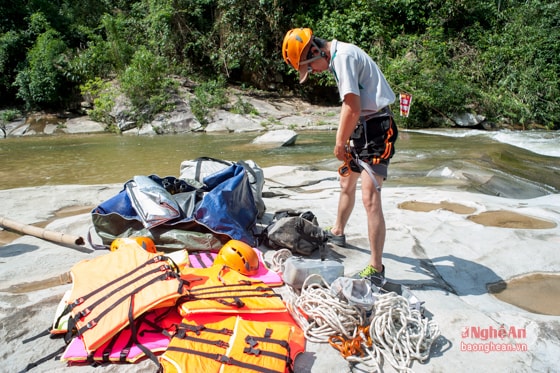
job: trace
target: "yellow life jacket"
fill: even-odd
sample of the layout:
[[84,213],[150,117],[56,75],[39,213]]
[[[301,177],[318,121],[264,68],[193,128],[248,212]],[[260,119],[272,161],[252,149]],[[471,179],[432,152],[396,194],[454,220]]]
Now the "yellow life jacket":
[[265,373],[284,373],[293,371],[293,362],[298,354],[305,350],[305,340],[303,331],[299,328],[288,312],[265,315],[261,314],[245,314],[239,315],[215,314],[193,315],[183,320],[163,355],[158,357],[164,373],[207,373],[211,372],[232,373],[260,372]]
[[118,250],[96,258],[79,262],[71,270],[73,281],[73,287],[68,302],[68,307],[71,312],[68,327],[67,342],[76,333],[81,336],[88,354],[93,352],[133,321],[137,317],[150,309],[173,306],[178,298],[183,294],[183,283],[174,264],[166,257],[157,253],[150,253],[141,248],[136,242],[121,245]]
[[286,306],[279,294],[275,293],[273,289],[261,281],[256,281],[224,266],[215,265],[208,268],[184,268],[181,277],[185,283],[186,294],[178,300],[179,311],[183,317],[198,313],[259,313],[282,312],[287,310]]

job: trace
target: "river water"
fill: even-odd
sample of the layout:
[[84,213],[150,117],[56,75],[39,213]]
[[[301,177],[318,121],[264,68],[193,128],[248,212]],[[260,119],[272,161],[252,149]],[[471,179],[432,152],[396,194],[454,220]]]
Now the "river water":
[[[340,163],[332,155],[335,131],[301,131],[294,146],[282,147],[256,145],[251,142],[259,134],[251,133],[190,134],[158,136],[122,136],[111,134],[50,136],[0,139],[0,189],[65,184],[87,184],[123,183],[136,175],[179,176],[181,161],[203,156],[231,160],[253,160],[262,167],[281,165],[301,165],[322,169],[336,170]],[[451,186],[493,195],[515,198],[531,198],[560,191],[560,132],[494,132],[444,129],[440,130],[401,130],[386,187],[405,186]]]

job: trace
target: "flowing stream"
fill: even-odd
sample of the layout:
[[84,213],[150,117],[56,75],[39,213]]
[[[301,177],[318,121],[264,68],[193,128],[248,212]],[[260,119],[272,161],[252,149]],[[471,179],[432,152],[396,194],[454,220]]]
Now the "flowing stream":
[[[203,156],[231,160],[253,160],[262,167],[281,165],[300,165],[321,169],[336,170],[340,163],[332,155],[335,131],[301,131],[294,146],[284,147],[256,145],[251,142],[259,134],[251,133],[190,134],[162,136],[123,136],[108,134],[51,136],[11,138],[0,140],[0,189],[6,189],[47,185],[124,183],[135,175],[179,176],[181,161]],[[560,134],[553,132],[489,132],[469,130],[401,130],[396,146],[397,151],[392,161],[386,187],[411,186],[453,186],[483,193],[513,198],[531,198],[560,191]]]

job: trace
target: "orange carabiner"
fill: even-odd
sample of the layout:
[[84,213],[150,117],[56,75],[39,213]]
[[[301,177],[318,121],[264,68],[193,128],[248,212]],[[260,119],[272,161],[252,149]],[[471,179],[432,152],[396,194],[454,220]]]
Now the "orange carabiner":
[[351,171],[350,164],[351,160],[352,162],[352,157],[350,153],[346,152],[348,153],[345,153],[345,159],[343,164],[338,168],[338,172],[340,176],[345,177],[349,176]]
[[344,354],[344,347],[345,341],[343,337],[336,335],[334,335],[329,337],[329,344],[333,347],[338,350],[342,353]]
[[343,338],[343,337],[336,335],[329,337],[329,344],[340,352],[344,358],[355,355],[359,354],[360,356],[364,356],[364,352],[361,347],[361,338],[357,338],[349,340]]
[[359,326],[358,329],[358,336],[360,337],[367,347],[371,347],[373,344],[372,338],[371,337],[369,333],[369,329],[370,327],[369,325],[367,326]]

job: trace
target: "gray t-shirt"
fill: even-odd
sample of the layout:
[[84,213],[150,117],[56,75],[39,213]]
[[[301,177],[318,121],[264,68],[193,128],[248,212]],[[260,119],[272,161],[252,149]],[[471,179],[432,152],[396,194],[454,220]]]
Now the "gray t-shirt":
[[352,93],[360,96],[361,106],[361,117],[367,117],[372,115],[391,104],[395,101],[395,95],[378,66],[367,53],[355,45],[337,41],[335,38],[331,43],[331,59],[329,68],[333,73],[338,86],[339,93],[341,101],[344,100],[344,96],[349,93]]

